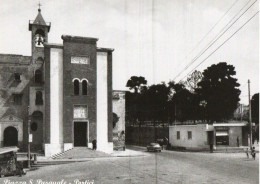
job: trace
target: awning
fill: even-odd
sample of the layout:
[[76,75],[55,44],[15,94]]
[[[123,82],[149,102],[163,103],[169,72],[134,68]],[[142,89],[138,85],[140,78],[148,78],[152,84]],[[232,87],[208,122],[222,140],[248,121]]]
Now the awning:
[[216,136],[228,136],[228,132],[226,131],[216,131]]
[[16,152],[20,149],[17,147],[4,147],[0,148],[0,154],[2,154],[10,152]]

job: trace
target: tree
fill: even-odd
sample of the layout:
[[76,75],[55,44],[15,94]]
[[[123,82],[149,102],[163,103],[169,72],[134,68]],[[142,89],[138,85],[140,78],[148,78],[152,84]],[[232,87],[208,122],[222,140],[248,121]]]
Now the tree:
[[126,121],[134,125],[137,121],[139,119],[138,114],[138,104],[137,106],[139,95],[141,94],[137,93],[132,93],[128,91],[127,90],[125,97],[125,103],[126,117]]
[[165,122],[167,119],[167,104],[169,92],[169,88],[167,87],[165,83],[160,83],[162,84],[157,84],[149,86],[149,87],[141,96],[142,100],[139,106],[142,108],[146,115],[147,118],[148,116],[150,120],[157,121]]
[[253,95],[251,101],[251,105],[252,121],[256,124],[255,131],[253,133],[254,140],[255,139],[259,140],[259,93],[257,93]]
[[233,77],[236,73],[234,65],[229,65],[225,62],[220,63],[212,65],[203,71],[203,76],[202,80],[198,84],[198,88],[196,91],[200,96],[200,98],[206,102],[205,106],[207,115],[208,116],[208,120],[213,121],[220,121],[228,119],[232,116],[234,111],[237,107],[239,100],[240,91],[237,87],[241,86],[237,81],[237,79]]
[[144,77],[140,76],[139,77],[135,76],[132,76],[127,82],[126,86],[129,87],[130,90],[134,89],[134,93],[127,92],[126,95],[126,120],[133,123],[133,125],[142,118],[140,116],[141,110],[139,105],[140,103],[140,94],[147,90],[147,85],[146,87],[147,81]]
[[[200,100],[199,99],[197,94],[193,93],[192,93],[187,89],[186,88],[184,84],[179,83],[175,84],[173,81],[169,82],[169,87],[172,94],[170,95],[169,104],[169,109],[172,109],[170,114],[175,114],[177,115],[173,117],[179,121],[193,120],[197,120],[201,118],[201,108],[199,105]],[[172,121],[172,116],[171,119]]]
[[147,80],[145,80],[145,78],[141,76],[137,77],[138,76],[132,76],[127,82],[126,87],[129,87],[130,90],[134,89],[135,94],[136,93],[140,92],[140,90],[142,86],[147,84]]
[[253,95],[251,101],[252,119],[252,121],[257,124],[259,124],[259,93],[257,93]]
[[113,113],[113,127],[114,129],[116,125],[119,120],[119,118],[117,114],[115,113]]
[[192,92],[195,92],[195,89],[197,89],[199,81],[200,82],[202,78],[202,73],[199,71],[195,70],[192,74],[189,75],[185,83],[184,83],[187,88]]

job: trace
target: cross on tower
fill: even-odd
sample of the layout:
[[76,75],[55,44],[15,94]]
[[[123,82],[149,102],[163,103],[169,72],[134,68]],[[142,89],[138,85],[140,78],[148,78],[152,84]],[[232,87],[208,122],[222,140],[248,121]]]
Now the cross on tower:
[[39,10],[42,5],[41,5],[39,1],[38,7],[39,5]]

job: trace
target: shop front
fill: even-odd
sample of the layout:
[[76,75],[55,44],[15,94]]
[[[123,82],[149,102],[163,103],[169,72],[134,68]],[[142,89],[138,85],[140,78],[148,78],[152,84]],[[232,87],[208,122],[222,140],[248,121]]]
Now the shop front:
[[248,146],[248,133],[249,135],[248,127],[248,123],[246,122],[231,122],[229,123],[215,123],[213,124],[215,135],[215,145],[218,146],[226,146],[235,147],[244,146]]
[[216,132],[216,145],[227,145],[228,147],[229,143],[229,127],[228,127],[222,126],[224,127],[217,127],[215,128]]

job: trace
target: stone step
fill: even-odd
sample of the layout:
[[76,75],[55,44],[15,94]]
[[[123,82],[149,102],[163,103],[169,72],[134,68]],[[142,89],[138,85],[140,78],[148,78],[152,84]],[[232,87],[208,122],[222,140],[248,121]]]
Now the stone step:
[[73,160],[69,161],[65,160],[64,162],[64,160],[58,161],[54,160],[52,161],[43,161],[39,162],[36,164],[32,164],[31,168],[32,167],[33,168],[37,168],[47,166],[56,165],[67,164],[77,162],[85,162],[85,160],[76,160],[78,161]]
[[61,152],[51,156],[52,159],[55,159],[63,155],[67,152],[73,149],[72,147],[71,149],[69,149],[63,152]]

